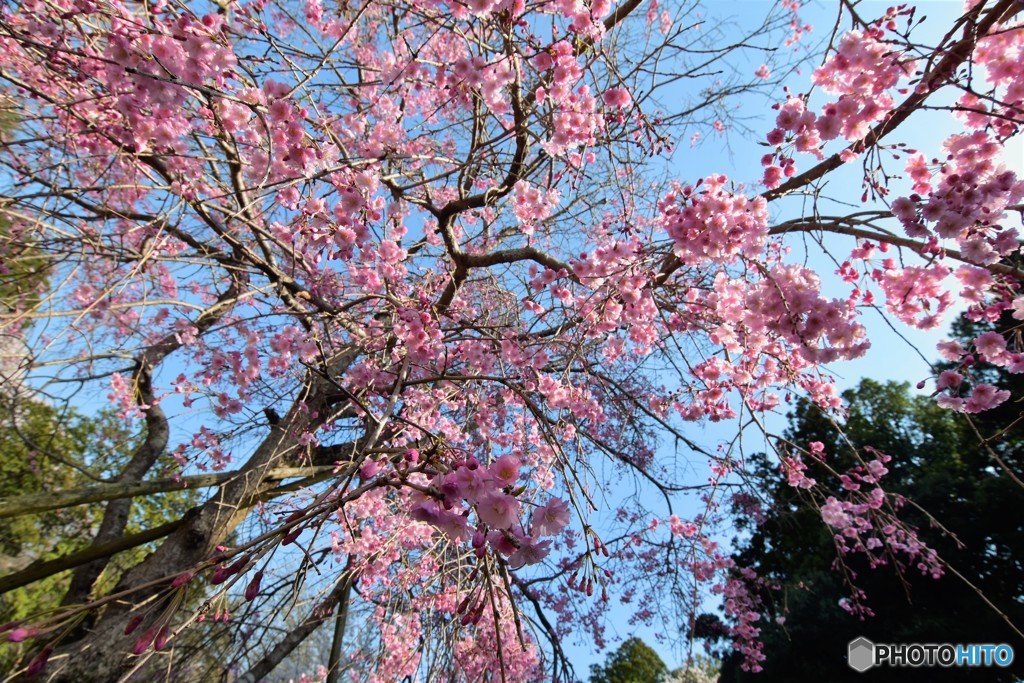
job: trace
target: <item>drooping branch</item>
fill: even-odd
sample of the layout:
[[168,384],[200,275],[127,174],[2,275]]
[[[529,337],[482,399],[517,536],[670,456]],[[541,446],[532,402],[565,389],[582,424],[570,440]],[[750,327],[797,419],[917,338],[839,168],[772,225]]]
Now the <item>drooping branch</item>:
[[299,626],[291,630],[289,634],[283,638],[262,658],[253,665],[247,672],[237,679],[237,683],[255,683],[263,679],[269,674],[297,647],[328,619],[330,618],[335,609],[346,609],[352,585],[352,577],[348,572],[339,578],[334,587],[319,603]]
[[[884,211],[874,211],[845,217],[831,216],[822,216],[795,219],[781,223],[771,228],[769,234],[776,235],[799,232],[826,232],[845,235],[908,249],[926,258],[934,257],[937,250],[947,257],[965,263],[973,263],[955,248],[939,247],[881,230],[862,217],[867,216],[871,218],[890,218],[892,213]],[[1024,271],[1004,261],[1000,261],[982,266],[991,272],[1010,277],[1024,283]],[[871,229],[859,226],[870,225]]]

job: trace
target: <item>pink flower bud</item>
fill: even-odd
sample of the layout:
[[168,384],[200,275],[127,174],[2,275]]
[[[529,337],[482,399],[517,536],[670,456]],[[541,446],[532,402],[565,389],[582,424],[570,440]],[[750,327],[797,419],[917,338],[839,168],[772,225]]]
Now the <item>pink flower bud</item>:
[[260,586],[263,575],[263,571],[261,570],[256,573],[246,588],[245,593],[245,601],[251,601],[260,593]]
[[467,594],[459,604],[457,608],[456,613],[460,614],[464,614],[468,608],[472,599],[473,599],[474,595],[475,594],[471,593]]
[[368,480],[374,477],[381,469],[379,464],[375,461],[371,459],[366,459],[362,464],[360,468],[360,474],[364,480]]
[[186,572],[177,576],[171,583],[171,588],[176,588],[186,584],[191,581],[194,575],[192,572]]
[[135,615],[129,620],[125,626],[123,632],[125,636],[129,635],[136,630],[143,620],[143,615]]
[[53,651],[53,647],[48,645],[29,663],[25,673],[26,677],[32,677],[40,673],[46,665],[49,657]]
[[169,626],[165,625],[160,628],[154,641],[154,649],[159,650],[163,650],[170,639],[171,633]]
[[20,642],[33,635],[32,630],[20,627],[12,630],[8,635],[8,640],[11,642]]
[[220,566],[216,569],[210,577],[209,582],[212,585],[219,585],[225,582],[232,574],[229,567]]
[[132,653],[136,655],[140,655],[148,650],[153,641],[156,636],[156,629],[152,628],[143,633],[135,642],[132,649]]

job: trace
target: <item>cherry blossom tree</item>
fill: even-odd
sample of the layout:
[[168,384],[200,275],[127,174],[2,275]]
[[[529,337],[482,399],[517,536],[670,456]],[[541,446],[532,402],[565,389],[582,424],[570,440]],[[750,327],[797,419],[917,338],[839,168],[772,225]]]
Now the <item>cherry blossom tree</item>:
[[[323,664],[331,680],[568,680],[575,676],[562,644],[581,635],[601,647],[611,602],[626,604],[637,623],[671,622],[684,630],[707,593],[724,593],[735,646],[758,668],[756,575],[734,565],[719,545],[722,501],[744,495],[741,439],[717,449],[694,438],[693,424],[731,420],[755,429],[796,394],[834,412],[843,409],[828,366],[863,354],[871,341],[861,311],[878,307],[896,324],[931,329],[961,300],[978,319],[1024,315],[1016,220],[1024,184],[999,158],[1023,119],[1019,1],[970,1],[956,22],[926,41],[915,9],[903,5],[871,18],[846,0],[800,93],[780,87],[808,33],[797,0],[785,0],[745,34],[721,31],[688,2],[582,0],[369,0],[358,2],[26,0],[0,13],[0,82],[15,124],[3,134],[2,266],[42,263],[39,288],[9,299],[0,318],[10,373],[35,400],[113,407],[139,437],[120,472],[90,487],[2,501],[3,515],[103,503],[102,521],[81,551],[0,578],[5,592],[63,571],[73,572],[61,608],[2,627],[22,653],[20,671],[58,681],[115,681],[134,676],[260,681],[314,633],[333,633]],[[780,476],[812,495],[843,548],[942,572],[942,561],[899,521],[897,501],[883,490],[888,454],[868,452],[835,492],[807,478],[802,458],[828,459],[818,444],[796,444],[780,462]],[[970,373],[976,358],[1018,372],[1024,367],[1018,334],[1012,331],[941,347],[955,368],[936,378],[937,399],[948,409],[974,414],[1011,397]],[[663,156],[692,133],[731,128],[762,140],[766,153],[732,181],[716,166],[667,172]],[[202,503],[170,523],[134,535],[124,532],[134,499],[180,487],[206,488]],[[934,149],[911,150],[899,135],[935,110],[949,111],[957,132]],[[735,97],[757,91],[776,102],[768,124],[736,115]],[[111,585],[102,580],[112,557],[148,543],[152,551]],[[836,261],[818,273],[801,250],[807,245]],[[850,208],[849,177],[861,182],[862,204]]]

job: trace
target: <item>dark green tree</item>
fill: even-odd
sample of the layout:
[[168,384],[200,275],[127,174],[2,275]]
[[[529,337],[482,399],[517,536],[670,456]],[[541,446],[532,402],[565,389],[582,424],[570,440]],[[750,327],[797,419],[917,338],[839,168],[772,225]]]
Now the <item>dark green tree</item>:
[[[992,444],[1008,468],[1021,473],[1022,431],[1003,415],[973,415],[973,426],[963,416],[939,408],[930,397],[912,396],[907,385],[864,380],[857,388],[844,393],[850,414],[840,426],[811,404],[799,403],[785,439],[795,445],[819,441],[825,445],[825,465],[808,460],[808,474],[826,487],[839,488],[833,472],[842,472],[854,465],[867,445],[893,456],[882,487],[908,499],[899,514],[948,565],[945,575],[936,580],[890,556],[887,566],[871,568],[861,555],[848,555],[838,564],[832,531],[824,525],[817,507],[809,504],[804,491],[789,486],[771,458],[759,456],[755,483],[767,500],[765,520],[757,526],[748,520],[750,535],[742,544],[736,562],[754,568],[778,589],[766,588],[763,597],[773,618],[759,622],[766,660],[762,674],[743,673],[737,656],[728,656],[723,664],[721,681],[863,680],[845,662],[848,641],[862,635],[876,642],[1007,642],[1024,652],[1024,642],[1007,621],[1024,628],[1024,519],[1018,513],[1024,506],[1024,489],[994,461],[991,449],[980,444],[978,435],[1000,434]],[[1011,681],[1024,673],[1024,657],[1008,669],[927,669],[926,680]],[[878,614],[863,621],[839,607],[855,588],[864,591],[866,601]],[[882,668],[870,671],[872,681],[907,680],[907,670]]]
[[604,665],[591,665],[590,683],[662,683],[669,674],[667,667],[656,652],[641,639],[634,637],[627,640],[613,653],[609,655]]

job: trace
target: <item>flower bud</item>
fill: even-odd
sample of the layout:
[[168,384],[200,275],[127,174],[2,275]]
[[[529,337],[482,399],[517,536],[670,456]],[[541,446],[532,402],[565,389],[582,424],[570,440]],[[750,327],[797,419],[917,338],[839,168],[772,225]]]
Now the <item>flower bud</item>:
[[20,642],[33,635],[31,629],[20,627],[12,630],[8,635],[8,642]]
[[191,581],[194,575],[193,572],[186,572],[177,576],[171,583],[171,588],[176,588],[186,584]]
[[159,630],[154,640],[154,650],[163,650],[169,641],[170,640],[171,632],[168,626],[164,625]]
[[136,630],[143,620],[144,616],[140,614],[132,617],[127,623],[124,628],[123,632],[125,636],[129,635]]
[[143,633],[136,641],[132,649],[132,653],[136,655],[141,655],[149,648],[156,636],[156,628],[151,628]]
[[26,677],[32,677],[40,673],[45,667],[49,657],[53,651],[53,646],[47,645],[40,653],[35,656],[26,669],[25,673]]
[[456,610],[456,613],[461,614],[465,613],[469,606],[470,602],[474,598],[474,593],[470,592],[472,593],[467,594],[459,604]]
[[216,569],[210,577],[209,582],[212,585],[218,585],[224,583],[232,574],[229,567],[220,566]]
[[371,459],[367,458],[362,464],[360,468],[360,473],[363,479],[366,480],[372,479],[381,469],[379,463]]
[[263,575],[263,571],[261,570],[256,573],[246,588],[245,593],[245,601],[251,601],[260,593],[260,586]]

